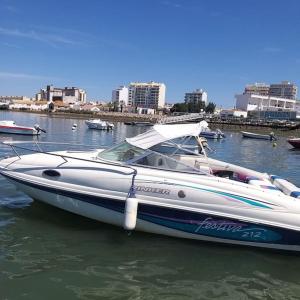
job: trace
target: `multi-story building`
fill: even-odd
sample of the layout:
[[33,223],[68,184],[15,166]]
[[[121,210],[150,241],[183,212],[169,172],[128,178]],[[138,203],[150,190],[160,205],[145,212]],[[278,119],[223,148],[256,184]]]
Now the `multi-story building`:
[[286,81],[282,81],[281,83],[275,84],[270,84],[270,85],[263,83],[256,83],[248,85],[246,85],[245,89],[243,94],[252,94],[266,96],[276,97],[290,99],[296,99],[297,95],[297,86],[294,84],[290,82]]
[[270,85],[264,84],[266,83],[253,83],[255,84],[246,85],[245,89],[243,94],[254,94],[259,95],[268,96],[269,94]]
[[112,101],[117,108],[122,111],[123,109],[124,106],[125,108],[128,104],[128,88],[124,86],[120,86],[120,87],[112,91]]
[[196,105],[202,102],[205,104],[206,104],[207,100],[207,93],[201,89],[197,89],[194,91],[189,93],[185,93],[185,99],[184,99],[186,104],[191,103],[194,105]]
[[288,81],[282,81],[281,83],[275,84],[271,84],[270,87],[269,92],[269,96],[280,97],[280,98],[295,99],[297,98],[297,86],[294,84]]
[[147,83],[136,82],[130,83],[129,87],[128,96],[128,104],[136,107],[151,108],[156,109],[164,107],[165,103],[165,95],[166,89],[165,84],[161,83],[157,83],[152,81]]
[[235,96],[236,100],[236,109],[238,109],[246,111],[252,111],[256,110],[263,111],[295,111],[296,100],[292,99],[277,97],[260,95],[250,94],[240,94],[242,95],[237,95]]
[[56,88],[51,85],[48,85],[46,89],[42,89],[39,91],[41,92],[36,94],[36,99],[39,100],[47,100],[47,102],[63,102],[64,104],[85,103],[86,101],[86,92],[82,89],[75,87]]

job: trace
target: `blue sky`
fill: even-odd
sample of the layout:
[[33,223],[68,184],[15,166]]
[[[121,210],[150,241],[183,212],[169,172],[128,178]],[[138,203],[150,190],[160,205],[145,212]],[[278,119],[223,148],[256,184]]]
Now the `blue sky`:
[[85,0],[50,0],[37,1],[31,0],[0,0],[0,95],[24,95],[33,96],[40,88],[52,83],[56,86],[77,86],[86,89],[89,99],[101,99],[110,100],[112,89],[122,84],[126,85],[132,81],[152,81],[164,82],[167,87],[166,98],[168,102],[183,102],[184,93],[199,88],[206,90],[210,100],[223,107],[232,107],[234,103],[234,94],[241,92],[247,83],[260,82],[272,83],[287,80],[300,84],[300,0],[205,0]]

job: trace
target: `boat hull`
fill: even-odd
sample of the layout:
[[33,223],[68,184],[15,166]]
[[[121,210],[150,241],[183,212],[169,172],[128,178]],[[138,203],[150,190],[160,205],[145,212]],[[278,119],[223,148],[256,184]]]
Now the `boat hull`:
[[288,143],[294,147],[295,148],[300,148],[300,138],[298,139],[290,139],[289,138]]
[[260,139],[267,140],[271,140],[273,139],[271,135],[258,134],[249,132],[241,132],[244,138]]
[[[215,242],[287,250],[300,251],[300,231],[237,219],[231,217],[221,216],[199,210],[179,209],[175,207],[150,203],[139,199],[137,217],[136,230],[175,237],[192,239]],[[38,200],[70,212],[89,218],[106,223],[122,227],[124,223],[125,200],[102,197],[95,195],[42,185],[5,174],[2,174],[6,177],[20,189],[34,199]]]
[[199,136],[204,137],[210,139],[223,139],[224,137],[224,135],[216,132],[201,132],[199,135]]
[[0,125],[0,133],[12,134],[25,135],[38,135],[41,133],[36,130],[36,129],[28,127],[16,126],[4,126]]
[[99,122],[101,123],[93,122],[86,121],[86,125],[87,125],[89,129],[104,130],[108,130],[113,129],[113,126],[112,125],[105,122]]

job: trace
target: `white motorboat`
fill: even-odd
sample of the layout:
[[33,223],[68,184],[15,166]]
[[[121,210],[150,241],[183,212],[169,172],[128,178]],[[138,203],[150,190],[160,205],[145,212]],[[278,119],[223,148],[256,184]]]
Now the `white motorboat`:
[[300,251],[300,198],[300,189],[291,183],[279,177],[262,173],[207,157],[199,133],[208,124],[203,121],[197,124],[169,125],[156,125],[149,131],[132,138],[128,138],[122,143],[108,149],[100,149],[89,151],[71,151],[41,152],[42,143],[39,143],[39,150],[30,149],[35,153],[24,155],[18,154],[24,147],[15,142],[6,142],[6,145],[12,147],[17,156],[0,160],[0,173],[21,190],[32,198],[71,212],[99,221],[123,227],[127,230],[137,230],[176,237],[240,245]]
[[260,139],[273,141],[277,140],[277,139],[272,131],[270,134],[262,134],[250,132],[241,131],[243,137],[245,138]]
[[114,124],[110,123],[106,121],[103,121],[99,119],[91,119],[93,120],[89,120],[85,121],[85,122],[89,129],[105,130],[109,130],[114,128]]
[[0,133],[12,134],[31,135],[38,135],[42,132],[45,132],[45,130],[41,129],[39,125],[35,125],[34,127],[30,127],[17,125],[14,121],[6,120],[4,121],[0,121]]
[[206,129],[200,132],[200,136],[210,139],[221,139],[225,138],[225,134],[219,129],[217,129],[214,131],[210,130],[207,126],[207,128],[204,128]]

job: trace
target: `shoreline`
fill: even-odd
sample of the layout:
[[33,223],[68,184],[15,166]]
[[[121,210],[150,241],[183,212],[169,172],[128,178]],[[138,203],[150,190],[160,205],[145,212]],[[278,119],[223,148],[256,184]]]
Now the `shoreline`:
[[[67,117],[73,119],[83,119],[98,118],[102,119],[106,121],[115,122],[149,122],[155,124],[164,116],[160,115],[142,115],[131,113],[109,112],[65,112],[55,112],[39,111],[17,110],[3,110],[5,111],[12,112],[31,113],[43,115],[52,118],[60,118]],[[227,120],[225,121],[212,119],[208,119],[202,118],[207,121],[212,129],[229,129],[235,131],[239,131],[247,129],[254,131],[262,131],[266,132],[275,131],[290,133],[291,135],[300,133],[300,125],[299,121],[296,125],[289,125],[275,123],[243,122],[235,120]]]

